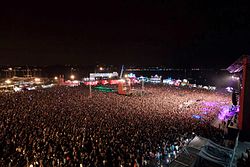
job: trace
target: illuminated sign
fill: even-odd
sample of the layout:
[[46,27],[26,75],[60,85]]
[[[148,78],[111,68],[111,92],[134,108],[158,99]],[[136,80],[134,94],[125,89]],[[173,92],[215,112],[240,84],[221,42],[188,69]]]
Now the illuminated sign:
[[114,73],[90,73],[90,81],[91,79],[100,78],[109,78],[118,77],[118,73],[116,72],[112,72]]
[[129,73],[128,76],[130,78],[136,78],[136,75],[133,73]]
[[161,82],[161,78],[163,77],[156,75],[155,76],[151,76],[150,81],[150,82],[155,83],[160,83]]

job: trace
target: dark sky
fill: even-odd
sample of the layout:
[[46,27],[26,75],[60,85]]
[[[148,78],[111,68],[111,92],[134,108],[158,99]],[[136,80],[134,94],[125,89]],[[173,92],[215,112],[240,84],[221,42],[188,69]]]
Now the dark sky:
[[172,67],[226,67],[243,54],[250,54],[250,10],[248,1],[232,1],[221,0],[205,2],[200,0],[193,0],[189,2],[186,0],[135,0],[131,1],[121,0],[104,0],[100,1],[94,0],[89,2],[84,0],[82,3],[73,3],[73,1],[62,2],[62,1],[46,3],[39,2],[24,4],[22,1],[18,3],[2,4],[0,8],[0,64],[18,64],[22,65],[29,64],[41,65],[62,64],[83,64],[81,65],[93,64],[97,62],[111,64],[165,65]]

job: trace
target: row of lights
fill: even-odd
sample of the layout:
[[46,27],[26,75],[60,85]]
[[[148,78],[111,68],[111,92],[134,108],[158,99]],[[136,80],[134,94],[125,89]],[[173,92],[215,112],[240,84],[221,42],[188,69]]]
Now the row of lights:
[[239,80],[240,78],[236,76],[232,76],[232,79],[235,80]]
[[[70,75],[70,78],[71,80],[75,80],[75,75]],[[100,67],[99,70],[102,71],[105,69],[102,67]],[[56,76],[53,78],[56,80],[58,80],[58,77]],[[111,79],[111,76],[110,77]]]
[[[6,84],[10,84],[11,82],[10,78],[9,80],[8,78],[5,82]],[[39,78],[35,78],[35,82],[39,82],[42,80]],[[71,80],[74,80],[75,78],[74,74],[73,76],[72,74],[70,77]],[[102,67],[100,67],[99,70],[102,71],[105,69]],[[56,76],[53,78],[56,80],[58,80],[58,77]],[[9,68],[9,70],[12,70],[12,68]]]
[[[5,81],[6,84],[10,84],[13,82],[9,79],[8,79],[6,80]],[[39,78],[35,78],[34,81],[37,82],[41,82],[41,79]],[[72,74],[70,77],[71,80],[74,80],[75,78],[74,74],[73,76]],[[56,76],[53,78],[56,80],[58,80],[58,77]]]
[[[70,77],[71,80],[74,80],[75,78],[74,74],[73,76],[72,74]],[[53,78],[56,80],[58,80],[58,77],[56,76]]]
[[[6,80],[5,81],[6,84],[11,84],[13,82],[9,79],[8,79]],[[35,78],[34,81],[37,82],[41,82],[41,79],[39,78]]]

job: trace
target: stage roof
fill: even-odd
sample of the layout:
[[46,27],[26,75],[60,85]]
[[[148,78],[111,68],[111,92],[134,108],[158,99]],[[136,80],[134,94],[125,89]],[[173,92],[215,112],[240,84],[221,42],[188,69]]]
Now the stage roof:
[[211,164],[206,166],[212,166],[214,167],[216,166],[223,167],[221,166],[226,167],[230,166],[233,150],[219,145],[215,143],[208,139],[198,136],[196,136],[188,145],[186,149],[187,150],[183,152],[168,166],[173,167],[192,167],[196,165],[201,166],[205,165],[204,164],[204,163],[208,163]]
[[237,73],[242,71],[242,62],[244,57],[247,57],[248,58],[248,62],[250,62],[250,56],[248,55],[244,55],[242,56],[238,59],[231,65],[226,69],[231,73]]

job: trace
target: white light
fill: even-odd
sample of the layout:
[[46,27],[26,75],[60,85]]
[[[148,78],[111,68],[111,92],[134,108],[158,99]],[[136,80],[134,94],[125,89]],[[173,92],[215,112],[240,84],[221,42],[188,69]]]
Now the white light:
[[203,88],[208,90],[208,86],[204,86]]
[[17,92],[22,90],[22,89],[18,87],[14,87],[14,91]]
[[227,87],[226,90],[231,93],[232,91],[233,93],[233,88],[231,87]]
[[174,81],[170,81],[169,84],[172,85],[174,84]]
[[239,80],[240,78],[236,76],[232,76],[230,77],[234,80]]
[[69,77],[73,80],[76,78],[74,77],[76,76],[72,75]]
[[42,85],[42,88],[50,88],[54,86],[55,85],[52,84],[48,85]]
[[79,81],[75,80],[71,82],[74,84],[79,84]]
[[125,78],[129,77],[127,76],[129,75],[125,74]]
[[119,82],[124,83],[125,83],[125,80],[124,79],[120,79]]
[[42,80],[39,78],[35,78],[35,82],[40,82]]
[[59,78],[56,76],[53,78],[56,80]]
[[103,67],[100,67],[99,70],[102,71],[103,69]]
[[28,90],[35,90],[37,88],[33,87],[27,87]]
[[8,78],[5,82],[6,84],[10,84],[11,82],[10,78],[9,80]]

